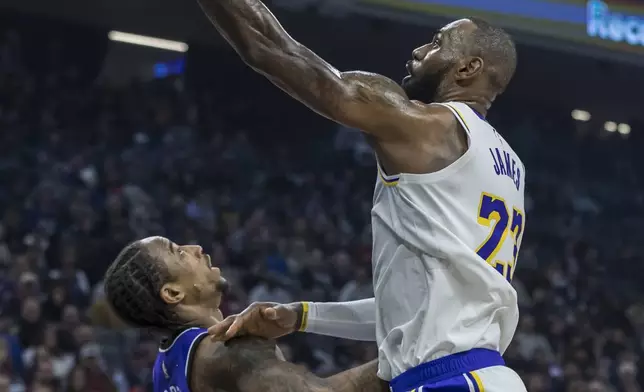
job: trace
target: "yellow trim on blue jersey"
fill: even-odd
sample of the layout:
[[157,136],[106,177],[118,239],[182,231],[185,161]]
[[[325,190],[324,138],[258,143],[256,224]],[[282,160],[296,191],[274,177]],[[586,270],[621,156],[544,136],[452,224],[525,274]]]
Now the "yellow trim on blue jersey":
[[485,392],[485,389],[483,384],[479,376],[473,371],[469,373],[471,375],[475,382],[477,387],[478,392]]

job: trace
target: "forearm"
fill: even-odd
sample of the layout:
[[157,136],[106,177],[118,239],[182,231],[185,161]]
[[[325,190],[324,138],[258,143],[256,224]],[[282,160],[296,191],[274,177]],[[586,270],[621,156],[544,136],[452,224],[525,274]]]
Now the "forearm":
[[327,378],[330,388],[335,392],[367,392],[389,391],[389,384],[377,377],[378,365],[377,359],[368,363]]
[[290,43],[296,43],[286,33],[273,15],[261,1],[257,0],[197,0],[203,11],[222,35],[245,61],[250,61],[265,50],[273,51],[279,48],[288,47]]
[[346,302],[324,303],[306,302],[300,311],[301,320],[298,324],[301,331],[317,334],[330,336],[354,340],[369,341],[376,341],[375,322],[375,315],[376,311],[375,302],[375,298],[361,300]]
[[342,122],[345,116],[344,112],[351,100],[355,98],[357,91],[348,81],[343,79],[342,73],[318,56],[312,51],[295,40],[286,32],[272,13],[260,0],[197,0],[204,12],[222,35],[237,52],[245,63],[268,78],[271,82],[318,113],[333,120]]

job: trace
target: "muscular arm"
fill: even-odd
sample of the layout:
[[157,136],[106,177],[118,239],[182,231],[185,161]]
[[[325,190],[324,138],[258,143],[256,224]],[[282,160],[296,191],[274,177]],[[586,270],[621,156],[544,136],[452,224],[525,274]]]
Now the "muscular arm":
[[373,362],[341,373],[325,379],[317,377],[302,367],[277,359],[274,342],[257,338],[244,337],[231,340],[225,344],[206,339],[202,340],[195,356],[191,378],[197,392],[269,392],[273,391],[286,392],[376,392],[388,390],[388,384],[377,378],[377,363]]
[[313,303],[306,303],[308,310],[304,312],[304,307],[299,305],[298,310],[300,314],[300,318],[307,318],[296,325],[303,325],[303,331],[311,333],[336,337],[354,340],[371,341],[376,341],[375,320],[376,314],[375,298],[345,302]]
[[327,380],[332,391],[345,392],[370,392],[389,391],[389,383],[382,380],[377,377],[378,364],[377,360],[374,360],[358,367],[350,369],[330,377]]
[[410,101],[397,83],[381,75],[363,72],[340,72],[313,52],[289,36],[274,16],[260,0],[198,0],[203,10],[218,30],[249,66],[266,77],[286,92],[323,116],[353,128],[357,128],[380,139],[398,140],[402,137],[412,137],[419,128],[426,129],[432,117],[426,106]]

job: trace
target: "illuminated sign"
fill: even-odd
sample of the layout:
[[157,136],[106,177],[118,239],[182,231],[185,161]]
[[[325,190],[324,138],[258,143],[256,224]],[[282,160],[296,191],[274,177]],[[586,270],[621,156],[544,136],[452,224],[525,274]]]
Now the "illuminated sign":
[[397,17],[410,15],[416,19],[409,19],[417,22],[419,14],[433,15],[449,18],[456,18],[470,15],[483,18],[519,33],[526,33],[539,37],[550,38],[565,42],[569,45],[580,44],[590,47],[636,55],[636,61],[644,61],[644,35],[644,0],[356,0],[366,9],[370,8],[394,13]]
[[609,7],[604,1],[598,0],[592,0],[587,3],[587,32],[589,36],[617,42],[625,42],[631,45],[639,45],[644,46],[644,18],[615,12],[612,12]]

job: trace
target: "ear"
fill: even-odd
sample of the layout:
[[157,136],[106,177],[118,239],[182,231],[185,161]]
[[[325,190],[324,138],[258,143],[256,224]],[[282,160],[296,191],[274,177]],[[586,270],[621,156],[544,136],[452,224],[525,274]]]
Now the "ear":
[[457,71],[456,76],[456,80],[466,80],[471,79],[479,75],[482,71],[484,66],[484,62],[482,58],[478,57],[469,57],[461,62]]
[[182,301],[185,296],[184,292],[180,285],[176,283],[165,283],[161,289],[160,295],[165,303],[173,305],[178,303]]

